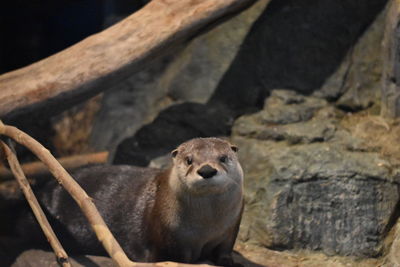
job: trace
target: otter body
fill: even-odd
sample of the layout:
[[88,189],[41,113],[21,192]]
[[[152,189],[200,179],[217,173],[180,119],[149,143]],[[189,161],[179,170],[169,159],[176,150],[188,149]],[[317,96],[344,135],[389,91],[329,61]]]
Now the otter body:
[[[236,148],[225,141],[215,138],[198,138],[184,143],[172,152],[173,166],[167,170],[161,170],[128,166],[96,166],[84,168],[72,175],[93,200],[110,229],[128,256],[134,261],[147,262],[163,261],[167,260],[190,263],[209,260],[219,265],[233,266],[231,254],[239,227],[243,206],[242,188],[243,184],[243,173],[236,156]],[[76,204],[60,185],[54,182],[47,185],[38,195],[40,201],[45,207],[56,233],[67,250],[82,253],[99,255],[105,253],[92,230]],[[43,236],[40,232],[35,223],[26,223],[26,216],[21,218],[18,228],[23,238],[34,240]]]

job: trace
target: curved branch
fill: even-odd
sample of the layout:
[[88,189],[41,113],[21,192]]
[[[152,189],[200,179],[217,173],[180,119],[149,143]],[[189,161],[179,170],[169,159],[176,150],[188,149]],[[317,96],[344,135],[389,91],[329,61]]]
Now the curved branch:
[[15,154],[11,150],[4,142],[0,141],[0,149],[2,148],[9,164],[13,174],[18,183],[36,218],[42,230],[55,253],[57,260],[62,266],[67,267],[71,267],[71,264],[69,263],[68,256],[59,241],[50,225],[34,194],[27,179],[24,174]]
[[220,22],[224,18],[238,12],[256,1],[254,0],[193,0],[189,1],[175,0],[153,0],[143,8],[117,24],[97,34],[93,35],[63,51],[26,67],[1,75],[0,80],[0,115],[3,119],[26,113],[33,109],[44,109],[61,111],[74,103],[82,101],[110,87],[116,82],[143,68],[143,64],[150,61],[173,45],[187,40],[206,28]]

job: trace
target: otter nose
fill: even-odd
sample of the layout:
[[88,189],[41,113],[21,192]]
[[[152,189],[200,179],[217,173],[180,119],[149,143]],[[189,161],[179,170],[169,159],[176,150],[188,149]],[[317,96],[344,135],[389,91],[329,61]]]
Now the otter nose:
[[218,171],[209,165],[205,165],[201,167],[197,172],[199,175],[206,179],[213,177],[217,172]]

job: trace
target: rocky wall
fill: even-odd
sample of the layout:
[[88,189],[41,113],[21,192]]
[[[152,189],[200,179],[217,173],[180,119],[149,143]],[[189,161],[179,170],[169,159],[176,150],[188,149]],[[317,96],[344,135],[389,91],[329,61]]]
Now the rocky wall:
[[[359,2],[345,2],[341,8],[332,3],[331,10],[322,10],[326,3],[310,1],[308,5],[284,1],[279,3],[273,1],[253,26],[237,55],[208,102],[204,104],[180,104],[165,110],[155,120],[121,143],[118,148],[114,163],[147,165],[152,159],[162,156],[180,142],[197,136],[230,135],[233,141],[241,147],[240,154],[246,175],[246,208],[239,238],[240,242],[277,250],[296,250],[321,251],[327,255],[352,256],[358,258],[379,257],[385,253],[384,241],[398,215],[399,191],[399,150],[389,143],[400,141],[398,125],[389,123],[377,116],[380,104],[380,79],[382,71],[382,41],[385,17],[385,10],[369,25],[377,10],[382,10],[385,1],[370,2],[365,7]],[[339,14],[346,16],[333,24],[327,22]],[[283,29],[293,34],[282,37],[276,35]],[[306,23],[312,18],[322,23],[317,26]],[[244,113],[254,111],[261,106],[261,111],[235,118]],[[343,31],[344,24],[352,26]],[[290,89],[273,89],[282,86]],[[325,25],[330,33],[325,35]],[[163,161],[152,162],[157,166]],[[365,20],[353,21],[357,17]],[[290,15],[289,21],[282,21]],[[308,31],[314,34],[311,38]]]
[[342,126],[340,121],[345,117],[344,113],[320,99],[302,96],[287,90],[275,90],[266,101],[264,109],[257,113],[239,118],[234,125],[232,139],[241,148],[240,155],[246,175],[246,209],[240,236],[242,240],[247,240],[269,248],[282,249],[300,249],[321,250],[330,255],[350,255],[364,257],[378,256],[382,251],[382,243],[399,200],[399,167],[392,164],[377,151],[372,151],[364,144],[365,140],[354,137],[350,131]]
[[118,144],[124,139],[132,135],[145,124],[151,122],[161,110],[165,109],[174,104],[185,102],[206,103],[235,56],[250,27],[264,9],[268,1],[261,0],[247,10],[212,30],[192,40],[189,44],[172,49],[168,56],[155,60],[150,67],[133,75],[128,79],[116,85],[104,94],[102,105],[95,122],[90,142],[92,147],[98,150],[107,149],[113,152]]

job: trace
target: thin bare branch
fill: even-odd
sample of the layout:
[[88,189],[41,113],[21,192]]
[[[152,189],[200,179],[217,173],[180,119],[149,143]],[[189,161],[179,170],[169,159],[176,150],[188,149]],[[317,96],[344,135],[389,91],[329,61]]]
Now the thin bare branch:
[[[89,154],[78,155],[60,158],[57,159],[60,163],[66,170],[70,171],[79,167],[91,164],[101,164],[106,163],[108,156],[108,152],[104,151],[104,152],[93,153]],[[39,162],[26,163],[21,165],[23,172],[29,177],[35,176],[36,177],[49,174],[50,173],[47,167],[43,163],[39,161]],[[7,168],[0,166],[0,180],[7,180],[12,179],[13,175]]]
[[3,150],[12,171],[32,210],[42,230],[55,253],[57,260],[61,266],[67,267],[71,267],[71,264],[69,263],[68,256],[59,241],[51,227],[33,192],[28,181],[25,176],[20,165],[16,156],[13,152],[4,142],[0,141],[0,146]]

